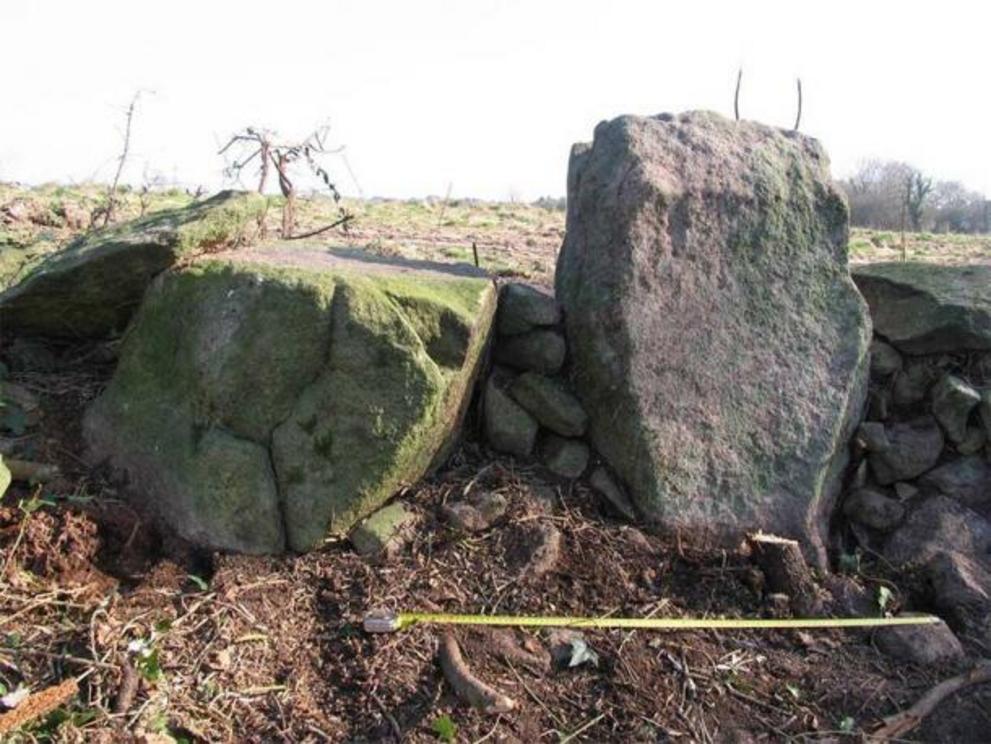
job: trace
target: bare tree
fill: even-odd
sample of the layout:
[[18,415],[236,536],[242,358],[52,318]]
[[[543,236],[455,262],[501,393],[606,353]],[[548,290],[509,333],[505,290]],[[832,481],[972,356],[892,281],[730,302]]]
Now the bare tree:
[[107,191],[106,203],[95,209],[91,217],[91,223],[94,227],[101,219],[103,228],[115,220],[117,207],[119,206],[118,197],[119,182],[127,160],[130,150],[132,127],[137,104],[140,97],[144,91],[138,90],[133,96],[130,103],[125,111],[125,127],[121,154],[118,158],[117,166],[113,180]]
[[[299,142],[282,142],[276,139],[274,132],[256,127],[247,127],[243,132],[233,135],[219,151],[220,156],[232,151],[240,154],[225,169],[225,176],[238,179],[248,166],[257,164],[258,184],[257,189],[260,194],[265,192],[270,166],[275,168],[281,193],[285,199],[282,214],[281,237],[285,239],[299,239],[314,236],[338,227],[345,227],[354,218],[341,204],[341,195],[326,169],[319,163],[321,156],[339,153],[342,149],[328,150],[325,143],[329,128],[324,125]],[[311,173],[319,178],[338,206],[339,219],[329,225],[295,236],[297,189],[291,174],[293,165],[300,161],[304,162]]]

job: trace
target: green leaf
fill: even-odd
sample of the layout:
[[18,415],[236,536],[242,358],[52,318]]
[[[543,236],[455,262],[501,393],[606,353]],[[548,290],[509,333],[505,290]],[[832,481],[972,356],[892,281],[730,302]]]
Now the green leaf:
[[840,721],[838,727],[840,732],[845,733],[853,733],[855,729],[855,721],[853,717],[849,716],[845,716]]
[[448,742],[455,742],[458,728],[449,715],[445,714],[435,719],[432,724],[432,728],[434,732],[441,741]]
[[190,574],[186,577],[192,582],[202,591],[208,591],[209,585],[204,579],[194,574]]
[[799,688],[795,685],[790,683],[786,683],[785,687],[788,692],[795,700],[799,700],[801,696],[801,692]]
[[151,682],[156,682],[160,680],[162,676],[162,671],[160,666],[158,649],[154,649],[147,653],[139,656],[136,663],[137,670],[146,681]]

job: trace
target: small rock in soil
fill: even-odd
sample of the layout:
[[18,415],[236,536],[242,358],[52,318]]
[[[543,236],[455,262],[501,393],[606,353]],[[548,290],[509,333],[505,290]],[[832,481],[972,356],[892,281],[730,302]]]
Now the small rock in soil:
[[402,502],[394,502],[371,515],[356,526],[349,535],[349,540],[357,552],[364,557],[385,560],[391,559],[398,553],[408,536],[416,517]]
[[883,379],[896,373],[902,369],[902,358],[899,352],[890,345],[882,341],[875,339],[872,343],[870,349],[870,368],[872,377]]
[[929,416],[924,416],[908,422],[894,424],[888,427],[886,431],[890,446],[884,451],[871,453],[870,460],[872,469],[879,484],[888,485],[897,481],[915,478],[933,467],[939,459],[944,443],[942,432],[933,418]]
[[587,417],[584,409],[576,397],[566,390],[560,382],[533,372],[526,372],[518,377],[513,383],[510,389],[511,396],[544,426],[562,436],[581,436],[586,431]]
[[537,578],[553,570],[560,559],[562,540],[561,532],[551,524],[539,523],[517,527],[510,536],[506,554],[506,564],[517,567],[523,580]]
[[636,512],[630,500],[608,471],[604,467],[600,466],[593,471],[589,480],[590,484],[599,494],[603,496],[611,509],[616,513],[629,521],[636,521]]
[[565,359],[566,347],[564,339],[560,333],[549,330],[535,330],[522,334],[501,338],[497,341],[494,355],[497,362],[516,369],[533,371],[545,374],[556,374],[561,368]]
[[506,499],[501,494],[486,492],[476,494],[467,500],[444,505],[441,510],[444,517],[454,529],[464,532],[479,532],[489,528],[496,521],[504,515],[507,507]]
[[545,437],[540,446],[540,458],[544,465],[551,471],[557,475],[568,479],[575,479],[581,476],[587,466],[589,458],[589,447],[580,440],[561,437],[552,434]]
[[959,443],[963,441],[966,435],[967,422],[971,412],[980,403],[981,397],[977,390],[962,380],[952,375],[945,375],[933,388],[932,410],[934,415],[943,428],[948,438],[955,443]]
[[484,427],[486,439],[491,447],[498,451],[522,457],[528,456],[532,451],[536,438],[538,427],[537,422],[521,407],[517,404],[501,386],[498,374],[492,374],[486,385],[484,399]]
[[514,335],[524,333],[540,326],[550,326],[559,323],[561,319],[561,310],[554,297],[527,285],[516,283],[511,283],[504,286],[500,294],[497,321],[498,333],[505,335]]
[[912,626],[890,626],[879,629],[875,635],[874,640],[878,648],[889,657],[902,661],[925,665],[947,662],[958,661],[964,657],[964,650],[960,642],[946,624],[942,621],[936,624]]
[[854,491],[848,495],[844,505],[844,514],[851,519],[878,531],[889,531],[898,525],[904,517],[905,508],[899,501],[871,488],[863,488]]

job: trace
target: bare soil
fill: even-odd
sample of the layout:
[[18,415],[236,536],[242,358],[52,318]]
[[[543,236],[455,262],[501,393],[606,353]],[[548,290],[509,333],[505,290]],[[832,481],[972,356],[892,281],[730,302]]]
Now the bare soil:
[[[664,616],[758,616],[767,613],[758,575],[744,551],[709,551],[644,532],[610,517],[584,484],[557,484],[527,464],[499,458],[469,440],[436,477],[403,495],[422,516],[421,527],[394,561],[377,566],[358,557],[343,541],[306,555],[265,558],[202,553],[145,520],[100,473],[83,464],[79,428],[81,411],[107,381],[111,368],[92,349],[62,349],[59,373],[13,375],[41,399],[43,416],[19,443],[37,459],[59,463],[62,481],[33,488],[17,483],[0,505],[0,681],[8,691],[24,685],[38,691],[72,677],[80,678],[80,694],[10,741],[159,741],[153,734],[189,741],[437,741],[449,718],[460,742],[737,741],[828,740],[862,735],[959,667],[919,668],[894,662],[878,653],[866,632],[583,632],[600,662],[573,667],[529,665],[504,652],[506,638],[463,629],[454,633],[473,672],[517,703],[509,714],[485,715],[456,698],[435,660],[441,629],[423,626],[388,635],[367,635],[360,626],[367,612],[378,609],[521,614]],[[946,702],[911,738],[922,741],[983,741],[991,721],[987,684]],[[486,531],[469,536],[453,532],[439,517],[441,506],[479,490],[501,493],[511,504],[506,515]],[[509,631],[523,649],[552,651],[549,634]],[[560,532],[560,550],[548,559],[539,532]],[[869,563],[858,579],[874,590],[889,579],[874,577]],[[895,587],[896,603],[910,599]]]

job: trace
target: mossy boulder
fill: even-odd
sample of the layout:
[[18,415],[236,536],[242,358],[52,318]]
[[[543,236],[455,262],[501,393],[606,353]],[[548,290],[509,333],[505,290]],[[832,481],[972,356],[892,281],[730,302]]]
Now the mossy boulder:
[[557,298],[563,307],[574,386],[588,413],[591,441],[626,483],[639,510],[650,520],[689,536],[735,541],[745,532],[761,529],[801,540],[810,558],[824,565],[826,530],[847,458],[847,442],[865,401],[871,328],[866,306],[851,280],[847,263],[848,210],[841,192],[831,183],[826,153],[815,139],[750,122],[735,122],[704,111],[651,117],[625,116],[598,124],[592,143],[575,145],[570,162],[566,235],[556,269]]
[[991,350],[991,265],[969,265],[957,266],[918,262],[887,262],[855,266],[852,271],[855,282],[869,304],[875,331],[900,351],[910,354],[927,354],[968,350]]
[[145,217],[82,235],[62,250],[52,252],[19,276],[19,280],[0,294],[0,310],[5,330],[39,336],[77,338],[99,338],[123,331],[139,304],[145,291],[155,276],[182,259],[249,240],[257,229],[258,221],[266,209],[266,200],[258,194],[224,191],[207,200],[185,207],[161,211]]
[[494,315],[496,296],[492,282],[476,270],[391,264],[337,255],[315,246],[276,245],[207,256],[162,274],[150,288],[122,346],[120,364],[108,388],[86,413],[84,430],[94,458],[106,460],[128,475],[138,495],[184,536],[209,547],[259,553],[312,549],[328,534],[342,534],[404,486],[421,478],[445,457],[458,434]]

